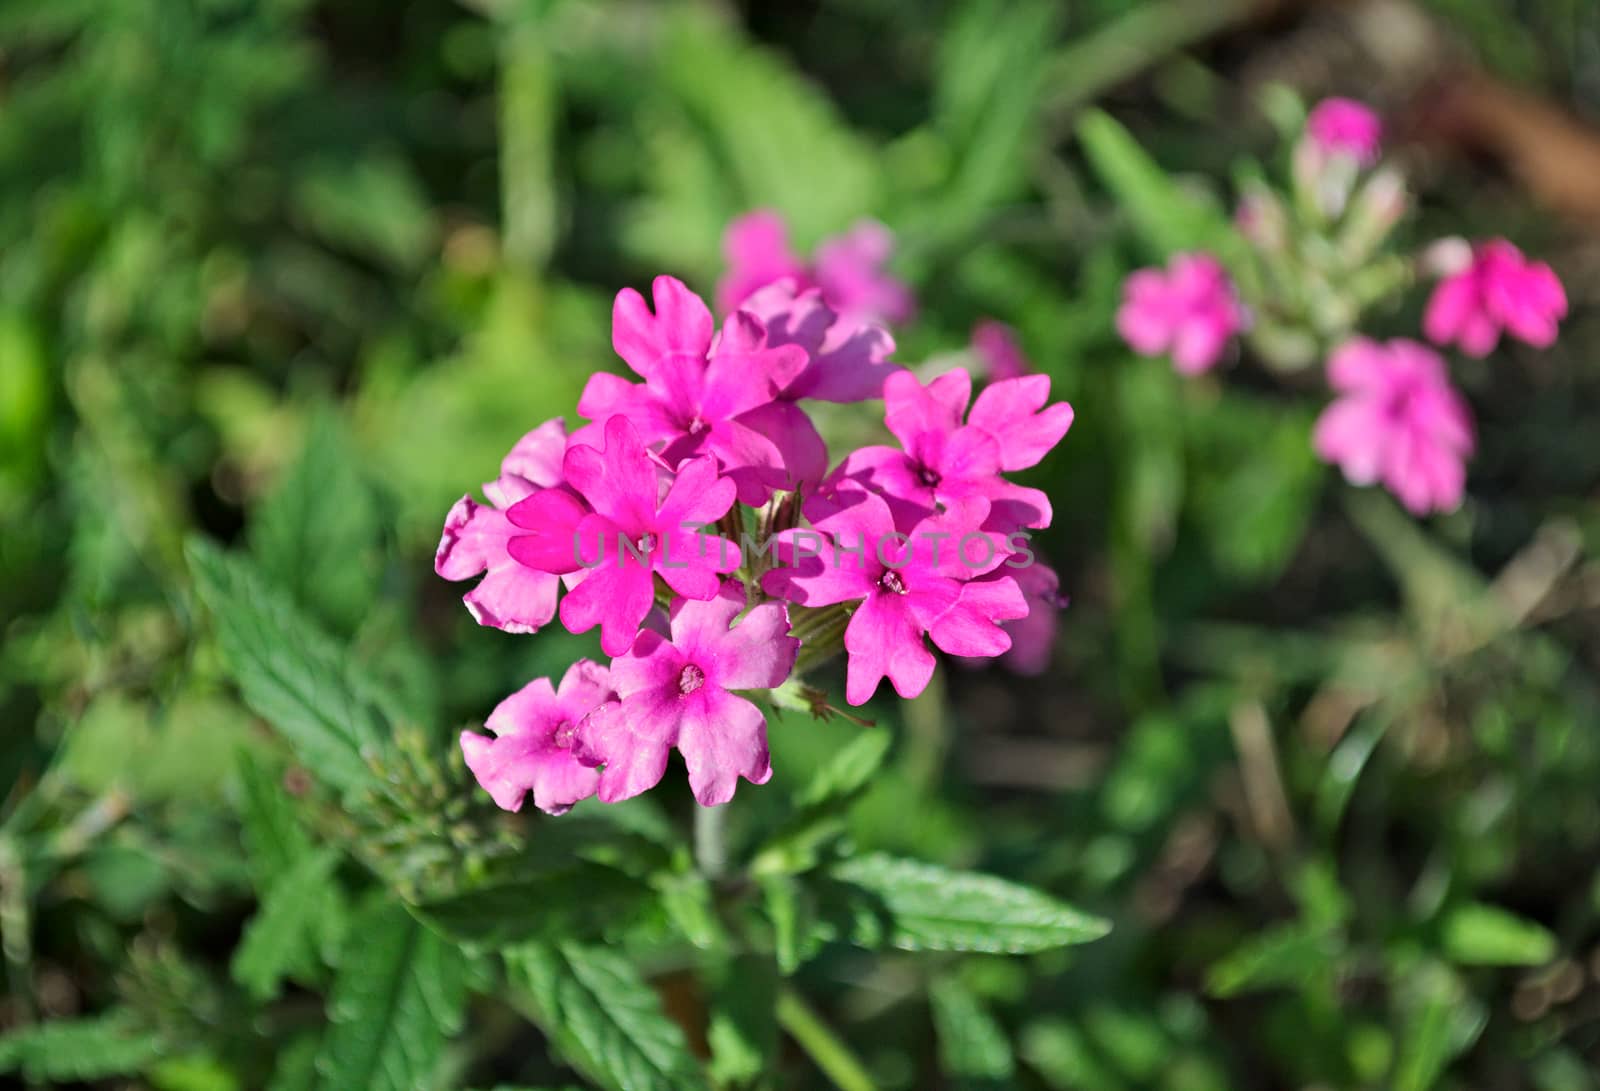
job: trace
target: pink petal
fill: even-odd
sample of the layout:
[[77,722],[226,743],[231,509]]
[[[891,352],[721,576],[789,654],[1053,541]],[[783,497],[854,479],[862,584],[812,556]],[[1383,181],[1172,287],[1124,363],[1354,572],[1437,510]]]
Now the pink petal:
[[484,494],[499,508],[505,509],[540,488],[552,488],[562,484],[562,461],[567,445],[567,436],[564,421],[558,418],[541,425],[520,438],[502,461],[499,478],[484,485]]
[[603,451],[587,446],[572,446],[564,458],[564,474],[570,486],[583,496],[594,510],[627,530],[642,530],[653,524],[657,503],[657,468],[648,456],[638,433],[626,417],[614,416],[605,422],[605,447]]
[[[551,489],[536,493],[514,505],[506,514],[506,518],[516,529],[507,546],[508,553],[520,563],[534,570],[559,574],[571,572],[599,558],[587,551],[593,546],[580,532],[589,513],[582,503],[564,490]],[[580,545],[584,548],[583,557],[579,556]]]
[[1031,375],[993,383],[978,396],[968,417],[968,423],[987,432],[999,444],[1001,468],[1006,471],[1016,471],[1036,465],[1065,435],[1074,420],[1073,408],[1065,402],[1046,407],[1051,382],[1046,375]]
[[601,629],[601,646],[607,655],[620,656],[631,647],[654,600],[654,588],[651,569],[623,558],[622,563],[610,563],[592,571],[579,586],[569,591],[561,601],[560,615],[563,625],[574,634],[585,632],[599,625]]
[[846,700],[851,705],[861,705],[871,698],[883,676],[889,677],[897,693],[904,698],[915,697],[926,687],[935,667],[934,657],[923,644],[922,635],[908,608],[898,601],[900,596],[874,593],[856,610],[847,627],[844,641],[847,654]]
[[738,779],[742,777],[754,784],[765,784],[771,776],[765,719],[758,708],[747,700],[708,686],[694,694],[685,703],[676,745],[684,757],[691,788],[697,801],[704,806],[713,806],[728,802],[734,795]]
[[911,372],[897,372],[886,379],[884,389],[886,425],[907,451],[912,450],[923,436],[930,433],[948,433],[961,425],[971,395],[971,377],[965,369],[956,368],[931,380],[925,388]]
[[790,676],[801,642],[788,635],[790,625],[786,609],[779,603],[764,603],[754,607],[730,629],[715,635],[718,650],[714,682],[724,690],[766,689],[778,686]]
[[1000,655],[1011,647],[1011,636],[997,623],[1027,617],[1029,605],[1015,579],[1003,577],[998,579],[973,581],[963,585],[957,602],[931,626],[930,635],[935,645],[950,654],[983,657]]
[[613,345],[616,352],[639,375],[649,377],[663,358],[674,355],[703,358],[710,345],[714,329],[714,320],[704,302],[680,281],[668,276],[659,276],[651,283],[655,309],[653,314],[639,293],[627,288],[618,293],[613,307]]
[[597,796],[602,802],[611,803],[634,797],[655,786],[665,773],[669,753],[676,731],[676,720],[670,724],[670,729],[664,736],[658,729],[663,723],[648,703],[629,706],[629,699],[605,705],[585,720],[579,729],[578,743],[584,760],[605,766],[598,777]]

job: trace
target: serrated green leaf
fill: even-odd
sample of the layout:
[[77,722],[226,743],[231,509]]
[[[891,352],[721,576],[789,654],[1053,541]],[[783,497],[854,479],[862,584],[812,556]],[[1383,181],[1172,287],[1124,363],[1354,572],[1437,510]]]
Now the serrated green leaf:
[[14,1030],[0,1038],[0,1072],[21,1071],[29,1083],[56,1083],[95,1080],[115,1076],[136,1074],[164,1053],[164,1044],[158,1035],[140,1028],[131,1012],[117,1011],[94,1017],[48,1021]]
[[375,554],[381,529],[376,501],[331,410],[314,413],[300,457],[256,511],[250,525],[250,549],[263,574],[291,596],[300,609],[339,632],[351,632],[372,605],[381,571]]
[[1076,133],[1092,167],[1153,253],[1163,258],[1173,252],[1200,249],[1227,254],[1237,248],[1237,236],[1214,198],[1198,196],[1193,190],[1177,185],[1122,125],[1100,110],[1087,110],[1079,122]]
[[431,1086],[448,1038],[459,1030],[465,998],[463,962],[458,951],[391,902],[377,902],[362,912],[352,923],[350,936],[328,1004],[329,1027],[317,1063],[322,1091],[412,1091]]
[[941,1070],[960,1088],[1010,1088],[1015,1072],[1015,1058],[1005,1031],[983,1007],[972,993],[954,977],[944,977],[936,980],[930,991],[933,1018],[938,1037]]
[[592,938],[634,918],[654,894],[647,885],[627,874],[599,864],[580,860],[529,877],[493,884],[410,906],[416,918],[456,942],[489,949],[535,940],[551,940],[564,937]]
[[1446,957],[1462,965],[1537,966],[1549,962],[1557,951],[1555,936],[1542,925],[1522,918],[1502,908],[1482,903],[1471,903],[1455,907],[1448,911],[1442,923],[1441,937]]
[[346,792],[367,782],[371,774],[360,752],[388,736],[395,713],[376,685],[356,670],[341,649],[295,607],[284,592],[270,584],[247,559],[225,553],[204,540],[191,540],[187,552],[199,595],[209,609],[222,654],[250,708],[273,725],[293,745],[301,762],[328,785]]
[[269,769],[260,757],[248,751],[240,751],[238,766],[240,797],[238,806],[247,856],[258,893],[264,894],[279,878],[287,873],[311,851],[311,841],[301,824],[294,805],[279,776]]
[[271,887],[263,899],[257,913],[246,926],[230,965],[231,976],[259,1002],[277,995],[283,978],[294,970],[310,947],[314,929],[325,904],[323,896],[338,858],[336,853],[325,850],[305,856]]
[[869,947],[883,942],[908,950],[958,950],[1018,953],[1043,950],[1092,941],[1109,933],[1110,923],[1088,915],[1034,889],[988,875],[959,871],[881,854],[870,854],[838,863],[828,873],[859,895],[850,940]]
[[574,1065],[595,1081],[613,1091],[656,1091],[703,1086],[681,1029],[663,1014],[656,994],[622,955],[610,950],[568,942],[557,945],[529,945],[506,952],[507,967],[513,982],[527,991],[535,1019]]

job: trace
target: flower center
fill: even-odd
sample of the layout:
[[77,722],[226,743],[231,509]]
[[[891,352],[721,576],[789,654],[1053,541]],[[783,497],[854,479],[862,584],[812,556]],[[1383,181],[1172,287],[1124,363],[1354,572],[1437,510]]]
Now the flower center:
[[888,570],[883,573],[878,582],[879,587],[887,592],[902,595],[907,593],[907,588],[899,573],[893,570]]
[[924,465],[919,467],[918,472],[918,477],[922,485],[931,488],[937,487],[941,482],[941,475],[935,470]]
[[576,737],[578,725],[569,720],[564,720],[556,726],[551,739],[553,745],[560,749],[570,749]]
[[680,673],[678,681],[678,687],[682,696],[688,696],[702,687],[705,681],[704,673],[701,668],[691,662],[685,665]]
[[651,533],[645,533],[636,540],[635,545],[635,552],[641,556],[648,556],[654,552],[657,541],[655,534]]

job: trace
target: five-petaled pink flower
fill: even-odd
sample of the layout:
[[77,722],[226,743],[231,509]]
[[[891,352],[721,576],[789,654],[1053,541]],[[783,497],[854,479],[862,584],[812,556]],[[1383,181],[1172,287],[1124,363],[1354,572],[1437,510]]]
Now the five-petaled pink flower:
[[540,490],[559,488],[563,483],[561,467],[568,440],[563,422],[557,418],[526,434],[503,459],[499,477],[482,488],[494,507],[486,507],[464,495],[449,511],[435,558],[436,574],[450,580],[464,580],[485,572],[484,578],[462,599],[478,623],[515,633],[533,633],[555,616],[560,581],[556,575],[520,565],[508,551],[509,540],[520,533],[504,510]]
[[698,803],[712,807],[732,799],[739,776],[760,785],[771,777],[765,718],[754,704],[730,691],[767,689],[780,685],[792,670],[801,641],[790,636],[787,611],[780,602],[752,606],[736,624],[729,625],[745,608],[745,592],[732,582],[718,596],[703,602],[679,600],[672,606],[669,635],[646,628],[626,654],[614,659],[610,680],[620,698],[591,715],[578,732],[581,759],[602,766],[597,795],[605,803],[632,797],[656,785],[664,773],[670,749],[676,747],[684,757],[692,790]]
[[805,506],[808,520],[829,539],[817,548],[805,549],[806,531],[790,531],[780,536],[783,564],[764,575],[763,588],[769,593],[809,607],[859,602],[844,632],[847,659],[846,700],[856,706],[868,701],[886,675],[902,698],[917,696],[931,679],[935,661],[922,640],[925,633],[946,653],[969,656],[996,656],[1010,647],[1010,639],[997,622],[1024,617],[1029,609],[1014,578],[977,579],[999,568],[1008,558],[1007,544],[982,529],[990,507],[982,497],[954,501],[946,511],[927,517],[902,534],[884,497],[859,489],[846,489],[829,498],[816,497]]
[[1221,359],[1231,339],[1245,326],[1246,312],[1225,269],[1215,257],[1202,253],[1174,255],[1165,271],[1145,268],[1132,273],[1124,283],[1123,302],[1116,316],[1117,329],[1127,344],[1139,353],[1150,357],[1169,353],[1179,373],[1196,374],[1209,369]]
[[1333,97],[1322,100],[1308,115],[1306,129],[1308,135],[1321,151],[1328,155],[1347,155],[1363,166],[1372,166],[1379,157],[1383,132],[1382,120],[1371,108],[1358,101],[1346,98]]
[[798,292],[817,287],[828,305],[849,328],[864,323],[898,323],[908,320],[914,311],[914,300],[908,286],[883,271],[893,251],[893,237],[886,227],[873,221],[861,221],[844,234],[821,242],[810,267],[791,251],[782,217],[772,210],[758,210],[732,221],[724,235],[724,251],[729,267],[717,290],[718,308],[730,315],[758,290],[783,279],[791,281]]
[[720,574],[738,568],[738,545],[702,530],[726,514],[735,501],[735,487],[707,456],[681,464],[662,497],[660,465],[647,451],[637,431],[625,417],[615,416],[604,423],[604,449],[573,443],[563,459],[563,472],[569,491],[549,489],[530,495],[506,513],[519,532],[507,545],[511,556],[529,568],[557,575],[588,571],[560,602],[562,625],[576,634],[600,625],[602,650],[617,656],[630,649],[654,600],[656,574],[677,594],[702,601],[715,597],[721,584]]
[[1559,322],[1567,313],[1567,299],[1562,284],[1548,264],[1527,259],[1517,247],[1501,238],[1476,246],[1469,267],[1441,280],[1431,297],[1424,316],[1424,331],[1430,340],[1442,345],[1456,343],[1467,354],[1482,358],[1497,346],[1502,329],[1531,345],[1544,348],[1555,342]]
[[1444,360],[1428,346],[1401,338],[1382,344],[1359,337],[1336,349],[1328,364],[1328,382],[1341,396],[1323,412],[1314,429],[1314,447],[1319,457],[1339,465],[1350,482],[1361,485],[1381,482],[1414,514],[1451,510],[1460,504],[1464,489],[1466,460],[1474,449],[1473,427],[1467,405],[1450,384]]
[[636,384],[605,371],[591,376],[579,401],[579,413],[597,423],[574,434],[573,443],[589,443],[603,421],[620,414],[632,421],[646,444],[656,447],[669,467],[704,453],[715,457],[721,472],[735,482],[740,502],[754,506],[764,503],[774,489],[789,487],[796,476],[789,464],[803,464],[821,442],[806,415],[775,412],[771,405],[809,366],[807,351],[798,344],[769,345],[763,323],[745,311],[734,312],[717,335],[712,315],[701,299],[678,280],[663,276],[653,281],[654,314],[639,294],[628,288],[617,295],[613,311],[613,342],[616,352],[644,382]]
[[980,498],[990,502],[995,522],[988,528],[1007,533],[1022,527],[1047,527],[1052,517],[1051,503],[1042,491],[1014,484],[1000,476],[1001,472],[1024,469],[1038,463],[1061,439],[1071,426],[1074,411],[1066,402],[1046,406],[1050,384],[1049,376],[1033,375],[989,384],[967,411],[972,381],[966,369],[956,368],[922,385],[910,371],[891,375],[885,384],[886,424],[902,447],[870,446],[853,451],[828,478],[830,488],[862,487],[882,493],[902,523],[909,523],[965,499]]
[[588,716],[613,696],[606,668],[590,660],[579,660],[570,667],[556,689],[547,678],[537,678],[501,702],[484,723],[494,738],[463,730],[459,740],[468,768],[501,809],[520,811],[525,793],[532,790],[535,806],[551,814],[563,814],[579,801],[595,794],[600,774],[579,759],[574,745],[580,725]]

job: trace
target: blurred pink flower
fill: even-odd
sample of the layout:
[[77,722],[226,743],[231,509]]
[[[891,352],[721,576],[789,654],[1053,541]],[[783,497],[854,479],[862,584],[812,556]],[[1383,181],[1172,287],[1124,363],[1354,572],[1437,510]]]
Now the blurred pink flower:
[[848,327],[863,323],[901,323],[911,318],[916,304],[908,286],[884,271],[894,249],[893,236],[886,227],[873,221],[860,221],[844,234],[822,241],[809,265],[792,252],[781,215],[771,210],[757,210],[732,221],[725,233],[723,247],[729,269],[716,288],[718,309],[730,315],[758,290],[785,278],[793,282],[796,293],[817,287],[826,303]]
[[1474,248],[1471,263],[1463,270],[1441,280],[1427,305],[1423,326],[1428,339],[1443,345],[1455,343],[1470,356],[1485,357],[1498,343],[1502,329],[1526,343],[1542,348],[1554,344],[1560,320],[1567,314],[1567,298],[1562,284],[1548,264],[1528,260],[1517,247],[1503,239],[1494,239]]
[[1336,349],[1328,363],[1328,381],[1341,396],[1323,411],[1314,429],[1313,446],[1320,458],[1339,465],[1348,481],[1360,485],[1381,483],[1415,514],[1453,510],[1462,501],[1466,461],[1475,447],[1469,407],[1450,384],[1444,361],[1431,347],[1401,338],[1382,344],[1360,337]]
[[1059,576],[1051,567],[1036,560],[1031,564],[1006,571],[1016,579],[1028,608],[1027,616],[1005,622],[1002,627],[1011,638],[1011,649],[1005,653],[1003,660],[1006,666],[1019,675],[1032,676],[1043,674],[1049,667],[1058,632],[1060,611],[1069,603],[1067,597],[1060,592]]
[[459,740],[467,765],[479,783],[503,810],[520,811],[525,793],[532,790],[536,807],[551,814],[563,814],[575,803],[596,793],[600,773],[578,760],[574,747],[578,728],[587,716],[612,697],[607,668],[589,660],[577,660],[567,671],[556,689],[547,678],[538,678],[502,701],[484,723],[494,737],[463,731]]
[[1372,166],[1379,157],[1383,132],[1382,121],[1371,108],[1358,101],[1347,98],[1332,97],[1322,100],[1310,111],[1305,130],[1321,151],[1329,155],[1348,155],[1364,166]]
[[684,756],[692,791],[700,804],[711,807],[732,799],[739,777],[760,785],[771,776],[765,717],[756,705],[730,691],[766,689],[781,685],[793,668],[801,641],[790,636],[786,607],[776,602],[757,605],[730,627],[746,606],[745,592],[732,581],[709,601],[676,600],[672,608],[668,636],[651,628],[641,632],[629,651],[613,661],[610,677],[620,699],[595,712],[579,729],[580,758],[603,768],[598,783],[598,798],[607,803],[636,796],[661,781],[671,747]]
[[1227,272],[1216,258],[1206,253],[1175,254],[1164,271],[1144,268],[1131,274],[1124,283],[1123,302],[1116,316],[1117,329],[1128,345],[1141,355],[1154,356],[1169,353],[1178,372],[1193,375],[1209,369],[1219,361],[1231,340],[1245,325],[1246,314]]
[[991,319],[984,319],[974,326],[971,336],[971,348],[991,382],[1022,377],[1035,371],[1022,351],[1014,329],[1005,323]]

